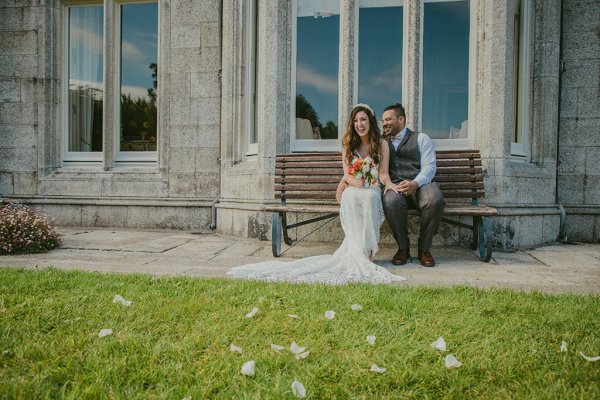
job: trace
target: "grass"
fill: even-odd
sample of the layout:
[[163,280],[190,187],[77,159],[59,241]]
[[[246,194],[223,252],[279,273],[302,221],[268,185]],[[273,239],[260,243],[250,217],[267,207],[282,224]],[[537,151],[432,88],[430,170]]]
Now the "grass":
[[[551,295],[500,290],[482,290],[463,287],[448,289],[356,285],[338,286],[276,284],[233,280],[110,274],[0,268],[0,398],[156,398],[191,399],[222,398],[249,399],[292,398],[290,385],[296,378],[306,386],[308,398],[540,398],[600,398],[600,363],[586,362],[577,352],[597,356],[600,352],[599,327],[600,297],[588,295]],[[308,358],[296,361],[288,349],[293,340],[311,352]],[[251,378],[240,375],[241,364],[251,359],[256,360],[256,376]],[[452,354],[464,364],[456,370],[444,367],[445,354]],[[439,352],[429,345],[442,335],[448,344],[448,352]],[[128,308],[111,301],[117,293],[134,303]],[[372,363],[388,369],[383,375],[368,372]],[[100,339],[97,334],[101,328],[111,328],[115,333]],[[228,351],[232,342],[244,349],[243,355]],[[367,345],[366,335],[377,335],[376,346]],[[287,347],[279,353],[270,349],[270,342]],[[336,310],[334,320],[324,319],[325,310]],[[254,307],[261,309],[253,319],[244,317]],[[568,352],[559,352],[562,339],[569,344]],[[364,310],[356,313],[349,307],[358,302]],[[298,314],[300,319],[289,318],[287,314]]]

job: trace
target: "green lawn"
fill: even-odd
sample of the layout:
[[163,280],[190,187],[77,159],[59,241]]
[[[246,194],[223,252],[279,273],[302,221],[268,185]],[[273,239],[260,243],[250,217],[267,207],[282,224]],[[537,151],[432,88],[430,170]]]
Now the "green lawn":
[[[588,362],[579,355],[579,350],[589,356],[600,355],[600,296],[523,293],[506,290],[483,290],[461,287],[444,289],[357,285],[339,287],[264,283],[231,280],[164,277],[0,268],[0,398],[171,398],[175,399],[238,398],[292,398],[291,385],[295,379],[303,383],[310,399],[347,398],[558,398],[587,399],[600,398],[600,362]],[[293,340],[311,352],[306,359],[296,360],[288,348]],[[239,374],[242,363],[255,359],[256,375],[252,378]],[[447,369],[444,364],[445,355],[452,354],[463,364],[460,368]],[[431,345],[440,335],[448,342],[448,352],[436,351]],[[117,294],[134,303],[128,308],[112,301]],[[381,375],[368,371],[373,363],[388,370]],[[97,333],[103,328],[112,328],[114,334],[100,338]],[[232,353],[229,349],[231,342],[243,348],[243,354]],[[279,353],[270,348],[271,342],[287,347]],[[366,335],[377,336],[375,347],[367,344]],[[326,310],[337,312],[333,321],[323,317]],[[253,318],[245,318],[254,306],[260,310]],[[362,304],[363,311],[351,311],[351,304]],[[559,351],[562,340],[568,343],[568,352]]]

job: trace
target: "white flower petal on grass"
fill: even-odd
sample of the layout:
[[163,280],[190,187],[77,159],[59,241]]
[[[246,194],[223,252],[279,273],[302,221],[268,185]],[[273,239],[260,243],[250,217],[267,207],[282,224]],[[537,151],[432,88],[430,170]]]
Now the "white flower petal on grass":
[[250,360],[242,365],[241,370],[241,374],[247,376],[254,376],[255,374],[255,362],[254,360]]
[[112,329],[101,329],[98,334],[99,337],[105,337],[105,336],[113,334],[113,333]]
[[329,319],[327,320],[332,320],[335,316],[335,312],[333,310],[329,310],[325,312],[325,318]]
[[442,351],[446,351],[446,343],[443,337],[439,337],[436,341],[431,344],[431,346],[438,350]]
[[293,395],[297,398],[305,398],[306,396],[306,389],[302,383],[296,380],[291,385]]
[[115,295],[113,299],[113,303],[119,303],[126,307],[130,306],[132,303],[132,301],[129,301],[125,299],[121,296],[119,295]]
[[586,356],[583,352],[579,352],[579,353],[583,358],[589,362],[595,362],[599,360],[600,360],[600,356],[593,356],[595,357]]
[[372,335],[370,335],[366,337],[367,342],[372,346],[374,346],[376,342],[376,336]]
[[567,344],[564,340],[561,342],[560,351],[562,352],[566,352],[568,351]]
[[301,353],[300,353],[295,356],[296,359],[298,360],[302,359],[307,358],[310,353],[310,351],[306,351]]
[[303,347],[298,346],[294,340],[290,346],[290,348],[291,352],[295,354],[299,354],[305,351],[305,348]]
[[301,318],[297,315],[293,314],[288,314],[287,316],[291,318],[297,319]]
[[249,318],[255,317],[253,316],[260,310],[256,307],[254,307],[250,313],[246,314],[246,317]]
[[243,353],[242,348],[238,346],[234,345],[236,344],[231,343],[230,346],[230,350],[231,352],[235,352],[241,354]]
[[363,310],[363,307],[361,305],[357,304],[353,304],[351,307],[352,310],[355,311],[359,311]]
[[277,345],[275,344],[271,344],[271,348],[276,351],[279,351],[284,349],[284,346]]
[[457,360],[453,355],[447,355],[445,358],[445,364],[447,368],[457,367],[455,368],[457,368],[461,366],[463,364]]
[[387,369],[386,368],[382,368],[376,365],[377,364],[372,364],[371,368],[370,369],[371,372],[380,373],[385,373]]

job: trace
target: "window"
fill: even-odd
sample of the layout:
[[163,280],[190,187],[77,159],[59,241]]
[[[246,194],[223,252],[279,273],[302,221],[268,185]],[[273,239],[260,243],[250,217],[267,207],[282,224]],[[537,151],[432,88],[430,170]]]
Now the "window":
[[[345,127],[337,127],[337,121],[344,121],[347,116],[337,114],[347,105],[362,102],[371,104],[379,118],[385,106],[398,102],[412,101],[410,108],[416,117],[410,128],[428,133],[434,140],[438,149],[465,146],[468,138],[469,81],[471,20],[469,0],[422,0],[419,7],[405,7],[407,0],[296,0],[294,4],[292,54],[292,97],[291,151],[322,151],[339,150],[339,143]],[[404,62],[412,63],[408,71]]]
[[529,146],[529,120],[530,70],[531,22],[533,19],[531,13],[531,0],[517,0],[515,5],[514,20],[513,53],[513,135],[511,143],[511,153],[514,158],[528,159],[530,155]]
[[[157,139],[157,86],[158,2],[134,2],[110,3],[115,12],[108,12],[102,4],[68,5],[65,9],[66,66],[65,71],[65,133],[64,164],[85,162],[112,167],[120,163],[156,161]],[[114,146],[107,146],[113,153],[107,158],[105,145],[112,142]],[[105,19],[114,14],[117,18],[108,25]],[[114,26],[114,32],[104,32],[104,26]],[[114,54],[107,54],[105,49],[114,49]],[[114,160],[114,165],[107,165],[107,160]]]
[[382,0],[360,0],[359,6],[358,55],[358,102],[370,104],[377,113],[377,117],[381,118],[383,109],[391,104],[402,101],[402,83],[403,67],[402,63],[403,33],[403,0],[386,1]]
[[[328,140],[337,147],[338,131],[338,86],[340,21],[339,10],[339,2],[335,0],[298,0],[297,5],[295,23],[296,38],[295,45],[295,81],[294,99],[295,109],[295,127],[292,139],[293,147],[307,149],[311,146],[311,142],[315,140]],[[316,147],[322,147],[317,142]]]
[[257,43],[258,43],[257,23],[258,19],[258,0],[247,0],[246,4],[248,7],[247,14],[247,26],[248,28],[245,46],[246,50],[246,100],[246,142],[247,144],[246,155],[255,155],[258,151],[258,147],[256,106],[257,96],[256,73],[258,61]]
[[468,77],[469,55],[469,0],[455,1],[425,0],[423,7],[423,49],[422,92],[422,125],[421,130],[429,135],[433,139],[466,139],[468,135]]

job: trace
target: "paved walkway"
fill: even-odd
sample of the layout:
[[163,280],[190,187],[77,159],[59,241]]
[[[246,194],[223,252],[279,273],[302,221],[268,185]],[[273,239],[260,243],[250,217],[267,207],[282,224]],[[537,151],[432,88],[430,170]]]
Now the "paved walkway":
[[[64,269],[109,272],[165,274],[204,277],[223,277],[232,266],[272,259],[271,243],[211,233],[197,234],[180,231],[150,231],[84,228],[60,228],[64,244],[59,248],[44,254],[0,256],[0,266],[46,267],[52,266]],[[412,263],[399,267],[394,266],[389,262],[396,249],[390,246],[383,247],[376,257],[376,262],[409,280],[396,285],[427,286],[439,286],[466,285],[480,287],[503,287],[521,290],[537,290],[550,293],[570,292],[600,294],[600,244],[556,244],[530,250],[514,252],[496,252],[490,263],[481,262],[475,253],[457,246],[435,247],[432,251],[437,260],[437,268],[423,268],[413,259]],[[292,246],[281,258],[297,258],[312,255],[333,253],[337,244],[311,244]]]

